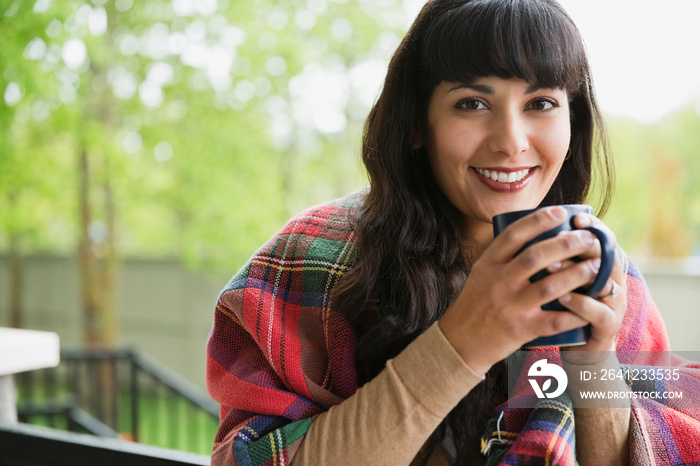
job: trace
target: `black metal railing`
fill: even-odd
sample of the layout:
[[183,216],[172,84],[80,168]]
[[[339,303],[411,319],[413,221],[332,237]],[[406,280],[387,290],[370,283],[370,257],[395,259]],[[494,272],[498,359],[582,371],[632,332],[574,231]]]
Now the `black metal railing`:
[[18,401],[18,417],[20,422],[43,425],[75,432],[88,433],[102,437],[129,440],[172,449],[209,454],[218,423],[218,405],[205,392],[177,374],[135,350],[88,349],[61,350],[61,364],[55,368],[38,370],[17,375]]
[[119,465],[140,466],[202,466],[210,464],[209,456],[187,452],[171,450],[140,444],[100,438],[43,427],[21,424],[10,425],[0,423],[0,464],[5,465],[38,466],[77,466],[86,465],[115,466]]

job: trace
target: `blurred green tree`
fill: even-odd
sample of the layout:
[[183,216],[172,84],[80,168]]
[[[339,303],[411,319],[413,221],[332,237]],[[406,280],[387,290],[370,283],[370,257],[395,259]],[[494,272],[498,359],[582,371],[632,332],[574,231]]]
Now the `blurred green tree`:
[[694,181],[700,171],[700,161],[697,156],[700,145],[700,116],[695,108],[689,107],[672,114],[655,124],[648,124],[627,120],[612,120],[610,130],[618,177],[618,194],[610,216],[611,225],[618,235],[619,241],[628,251],[645,255],[680,257],[695,253],[700,241],[700,186]]
[[377,93],[387,53],[395,47],[407,19],[396,1],[350,3],[343,1],[278,2],[178,1],[86,0],[16,2],[0,5],[3,45],[0,60],[2,75],[0,202],[4,213],[0,222],[0,250],[19,260],[25,254],[44,252],[71,254],[76,250],[81,272],[86,342],[115,342],[118,338],[114,295],[120,256],[178,257],[196,268],[233,271],[295,211],[361,187],[364,183],[357,157],[362,122]]
[[[422,2],[418,0],[320,0],[235,2],[228,0],[135,1],[131,0],[15,0],[0,3],[0,245],[0,252],[11,258],[13,290],[21,289],[21,257],[43,252],[78,255],[81,267],[86,341],[114,342],[118,339],[114,293],[121,256],[176,257],[201,270],[233,271],[294,213],[310,205],[341,195],[366,184],[358,157],[362,125],[380,87],[388,58]],[[681,246],[673,254],[687,253],[700,239],[700,196],[690,174],[699,172],[700,162],[697,157],[700,119],[693,108],[651,126],[629,121],[613,121],[610,127],[620,178],[619,195],[608,219],[626,250],[669,254],[658,246],[667,241]],[[14,320],[20,324],[21,293],[11,295]],[[672,204],[681,213],[668,216],[663,209]],[[655,222],[663,213],[668,220]]]
[[[32,5],[25,2],[14,2],[6,8],[0,18],[3,41],[0,50],[0,89],[3,98],[0,102],[0,213],[0,239],[9,259],[10,277],[8,300],[10,312],[10,325],[18,327],[22,325],[23,256],[25,251],[40,248],[45,245],[46,225],[51,223],[53,208],[58,206],[50,200],[52,194],[65,181],[46,176],[48,172],[61,171],[65,161],[41,147],[51,139],[40,127],[48,117],[48,104],[45,99],[49,90],[46,81],[48,74],[35,62],[34,57],[45,52],[46,44],[42,34],[36,35],[48,25],[47,19],[32,13]],[[25,21],[15,21],[16,16],[26,17]],[[17,105],[21,100],[24,105],[18,109]]]

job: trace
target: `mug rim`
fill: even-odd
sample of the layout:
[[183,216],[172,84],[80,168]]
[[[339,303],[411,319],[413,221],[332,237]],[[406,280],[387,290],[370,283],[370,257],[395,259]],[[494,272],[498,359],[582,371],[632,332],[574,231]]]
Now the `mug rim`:
[[587,204],[554,204],[552,205],[544,206],[540,206],[532,209],[528,209],[522,210],[505,212],[494,216],[493,219],[500,218],[503,216],[529,214],[541,209],[548,207],[552,207],[557,206],[564,207],[568,211],[570,207],[572,209],[581,208],[585,211],[581,213],[592,213],[593,209],[591,205]]

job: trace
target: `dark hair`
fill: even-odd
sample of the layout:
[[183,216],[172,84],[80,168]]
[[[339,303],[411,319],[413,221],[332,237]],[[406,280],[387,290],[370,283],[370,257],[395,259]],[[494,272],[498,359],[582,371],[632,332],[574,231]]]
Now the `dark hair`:
[[[612,173],[602,122],[596,105],[586,53],[579,32],[564,10],[553,0],[431,0],[423,8],[391,60],[381,95],[366,120],[362,157],[370,178],[370,190],[357,218],[358,262],[339,284],[334,296],[335,306],[353,323],[358,335],[357,368],[361,384],[369,381],[383,369],[385,363],[437,320],[461,290],[470,268],[470,255],[459,247],[463,239],[461,214],[444,196],[433,178],[425,149],[412,150],[411,140],[425,131],[428,105],[434,88],[443,81],[468,83],[480,77],[518,78],[543,87],[565,89],[570,99],[571,123],[571,151],[542,205],[584,202],[589,192],[594,164],[600,170],[603,180],[599,213],[605,211],[611,197]],[[499,363],[487,374],[487,378],[462,400],[431,438],[433,447],[447,435],[455,441],[458,465],[482,462],[478,446],[479,433],[495,406],[506,398],[503,366]]]

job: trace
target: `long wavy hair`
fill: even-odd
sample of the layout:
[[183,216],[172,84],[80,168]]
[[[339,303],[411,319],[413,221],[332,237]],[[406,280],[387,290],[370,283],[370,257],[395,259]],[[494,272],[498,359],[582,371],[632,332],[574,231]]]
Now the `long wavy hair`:
[[[362,153],[371,186],[357,218],[358,261],[339,284],[334,296],[335,306],[352,322],[358,335],[357,368],[361,385],[376,376],[383,368],[387,360],[394,357],[441,316],[460,291],[468,275],[472,258],[463,249],[462,215],[444,196],[433,178],[425,149],[411,149],[417,133],[425,135],[428,103],[436,86],[443,81],[469,83],[480,77],[518,78],[542,87],[566,90],[570,100],[571,150],[542,205],[580,203],[588,198],[594,168],[602,178],[598,214],[606,210],[612,190],[612,171],[603,125],[596,103],[585,48],[577,28],[559,4],[552,0],[428,0],[391,59],[383,89],[365,124]],[[504,364],[500,362],[489,371],[486,378],[455,407],[431,438],[430,451],[439,443],[454,445],[457,464],[482,464],[478,438],[493,409],[507,398]]]

